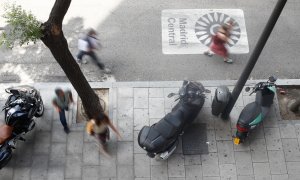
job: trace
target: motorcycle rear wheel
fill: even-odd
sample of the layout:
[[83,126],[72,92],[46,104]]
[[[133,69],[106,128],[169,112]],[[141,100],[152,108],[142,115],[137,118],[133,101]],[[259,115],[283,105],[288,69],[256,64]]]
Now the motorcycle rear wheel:
[[44,110],[44,105],[42,99],[40,99],[40,107],[39,105],[38,110],[34,116],[36,117],[40,117],[43,116]]
[[8,157],[5,158],[5,159],[0,162],[0,170],[8,164],[12,157],[12,152],[10,149],[10,155],[9,153]]

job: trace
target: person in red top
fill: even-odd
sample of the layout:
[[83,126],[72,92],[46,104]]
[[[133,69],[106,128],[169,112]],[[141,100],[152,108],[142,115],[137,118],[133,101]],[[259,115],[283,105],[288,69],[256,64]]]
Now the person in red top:
[[212,42],[210,46],[210,50],[209,50],[203,53],[208,56],[212,56],[213,55],[212,52],[224,58],[224,62],[229,63],[233,63],[233,60],[229,58],[229,56],[227,48],[225,46],[229,39],[230,35],[230,30],[231,32],[233,22],[229,22],[223,25],[219,28],[217,33],[212,37]]

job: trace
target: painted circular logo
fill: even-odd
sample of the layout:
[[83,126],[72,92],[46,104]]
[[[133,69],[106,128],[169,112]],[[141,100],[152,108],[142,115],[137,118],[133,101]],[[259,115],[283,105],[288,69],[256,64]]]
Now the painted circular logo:
[[233,26],[228,43],[230,47],[234,46],[238,41],[240,38],[241,34],[241,30],[238,23],[231,17],[228,15],[223,13],[217,12],[213,12],[204,15],[198,19],[195,25],[195,32],[197,37],[201,43],[209,47],[212,42],[212,36],[215,35],[221,25],[227,23],[225,22],[231,21],[233,22]]

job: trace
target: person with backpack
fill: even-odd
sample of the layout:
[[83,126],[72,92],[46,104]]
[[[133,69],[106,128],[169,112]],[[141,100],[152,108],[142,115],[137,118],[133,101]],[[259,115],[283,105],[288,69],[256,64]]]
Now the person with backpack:
[[83,38],[78,40],[78,46],[79,52],[77,55],[77,62],[86,64],[88,62],[82,60],[83,56],[86,55],[90,56],[100,69],[106,71],[104,72],[109,73],[111,72],[110,69],[106,68],[105,66],[96,55],[95,50],[99,49],[100,45],[99,47],[97,36],[96,36],[97,34],[95,30],[94,29],[90,29],[88,32],[88,34]]

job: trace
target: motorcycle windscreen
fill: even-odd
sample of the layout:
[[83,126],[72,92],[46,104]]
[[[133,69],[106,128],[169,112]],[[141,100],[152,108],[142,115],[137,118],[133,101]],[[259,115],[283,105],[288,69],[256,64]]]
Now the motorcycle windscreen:
[[257,124],[262,121],[261,114],[261,108],[259,104],[255,102],[253,102],[249,104],[245,106],[245,107],[242,111],[240,115],[237,123],[241,125],[243,127],[247,127],[252,126],[249,124],[255,123],[253,124]]

